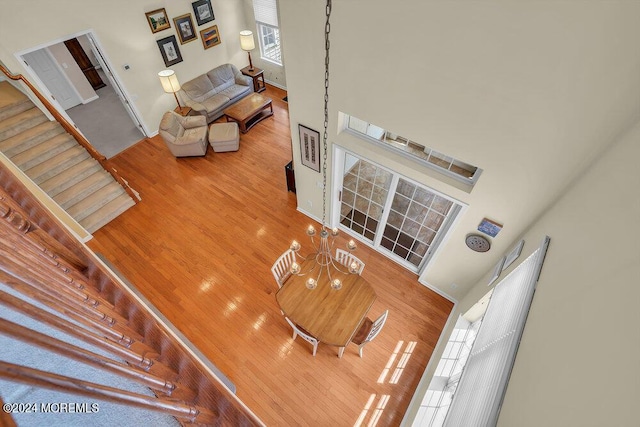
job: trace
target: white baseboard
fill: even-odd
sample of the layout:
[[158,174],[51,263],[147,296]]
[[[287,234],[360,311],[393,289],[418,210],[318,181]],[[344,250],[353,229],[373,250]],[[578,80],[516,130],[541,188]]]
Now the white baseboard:
[[82,104],[88,104],[88,103],[98,99],[100,97],[97,94],[96,95],[92,97],[82,101]]
[[271,81],[269,80],[265,80],[265,84],[266,83],[273,86],[286,91],[287,89],[286,87],[279,84]]
[[321,223],[321,219],[311,214],[303,209],[299,206],[297,206],[296,210],[308,217],[314,220],[319,223]]
[[421,281],[419,277],[418,281],[419,283],[433,291],[439,295],[454,303],[454,305],[458,303],[457,299],[452,297],[443,291],[430,284],[427,282]]

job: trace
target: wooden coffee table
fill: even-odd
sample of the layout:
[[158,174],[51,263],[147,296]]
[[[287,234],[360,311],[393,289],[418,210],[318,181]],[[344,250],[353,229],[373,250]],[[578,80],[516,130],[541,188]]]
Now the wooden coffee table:
[[257,93],[253,93],[223,111],[228,122],[233,121],[238,123],[239,129],[242,133],[247,133],[249,129],[262,120],[273,115],[272,100]]

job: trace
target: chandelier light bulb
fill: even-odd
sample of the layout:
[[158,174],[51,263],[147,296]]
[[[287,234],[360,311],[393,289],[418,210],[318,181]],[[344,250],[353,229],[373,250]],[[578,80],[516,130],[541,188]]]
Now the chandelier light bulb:
[[334,290],[338,290],[341,289],[342,285],[342,282],[338,279],[334,279],[331,284],[331,286]]
[[358,267],[359,267],[358,263],[354,262],[353,261],[350,265],[349,271],[354,274],[358,272]]
[[293,240],[290,246],[290,249],[295,252],[299,250],[301,246],[300,245],[296,240]]
[[299,274],[301,269],[299,264],[295,262],[294,261],[291,265],[290,270],[292,274]]
[[306,282],[306,287],[309,289],[315,289],[317,285],[316,281],[312,278],[309,278]]
[[307,234],[310,236],[314,236],[316,233],[316,231],[313,225],[309,225],[309,227],[307,229]]
[[347,248],[351,251],[355,250],[357,246],[354,240],[350,240],[347,245]]
[[331,231],[332,236],[337,236],[339,233],[338,229],[334,227]]

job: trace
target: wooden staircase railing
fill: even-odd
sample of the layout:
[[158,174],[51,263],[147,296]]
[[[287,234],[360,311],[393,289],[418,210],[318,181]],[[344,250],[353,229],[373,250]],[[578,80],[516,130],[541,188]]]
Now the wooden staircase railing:
[[0,71],[11,80],[20,81],[29,88],[51,114],[63,127],[95,160],[99,162],[102,167],[121,185],[137,204],[140,200],[139,194],[129,186],[128,182],[118,173],[116,169],[112,167],[106,157],[99,153],[83,135],[70,123],[64,118],[45,96],[43,96],[37,88],[27,79],[21,74],[13,74],[7,68],[0,64]]
[[[4,165],[0,164],[0,287],[10,289],[11,293],[0,290],[0,336],[54,353],[60,358],[85,365],[95,371],[118,375],[139,387],[148,388],[153,394],[146,395],[100,383],[92,378],[91,382],[52,372],[44,372],[36,366],[22,366],[16,361],[0,360],[0,377],[15,382],[158,411],[174,417],[184,425],[189,424],[231,426],[258,426],[263,424],[212,372],[207,365],[158,319],[87,247],[76,239],[26,188]],[[51,336],[34,326],[17,324],[8,318],[9,313],[27,316],[37,325],[53,328],[96,349],[90,350],[58,337]],[[8,418],[0,421],[10,423]]]

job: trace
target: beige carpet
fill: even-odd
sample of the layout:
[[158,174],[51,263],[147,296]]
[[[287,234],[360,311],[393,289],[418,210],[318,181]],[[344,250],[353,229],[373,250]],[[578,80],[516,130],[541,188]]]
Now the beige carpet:
[[142,132],[137,128],[103,72],[99,71],[101,77],[107,86],[96,91],[99,98],[91,102],[70,108],[66,112],[80,130],[96,149],[108,159],[128,148],[144,138]]

